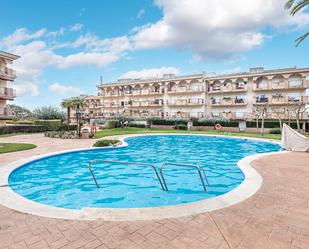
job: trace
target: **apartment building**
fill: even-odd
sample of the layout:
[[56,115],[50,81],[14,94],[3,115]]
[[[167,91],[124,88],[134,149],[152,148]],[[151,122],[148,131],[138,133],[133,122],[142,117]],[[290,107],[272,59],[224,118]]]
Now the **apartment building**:
[[[223,119],[243,121],[248,120],[253,120],[257,113],[256,109],[267,108],[266,120],[276,119],[280,113],[282,119],[288,119],[291,114],[290,109],[296,106],[305,107],[308,102],[308,96],[306,96],[306,90],[309,86],[308,82],[309,68],[291,68],[271,70],[264,70],[264,68],[253,68],[248,72],[220,75],[212,75],[200,74],[177,77],[173,75],[166,75],[162,78],[146,80],[138,79],[123,79],[113,83],[107,83],[98,85],[98,96],[89,97],[85,100],[90,104],[85,112],[87,117],[91,119],[111,118],[116,115],[122,115],[139,118],[143,117],[145,118],[154,117],[171,119],[178,118]],[[308,113],[302,113],[301,118],[305,120],[308,119]]]
[[8,100],[12,100],[16,97],[16,93],[14,89],[9,87],[8,87],[7,83],[11,81],[12,82],[16,78],[16,74],[14,70],[8,67],[8,65],[13,63],[13,61],[19,58],[19,56],[2,51],[0,51],[0,125],[5,123],[5,122],[13,117],[12,111],[7,107],[6,108],[6,104]]

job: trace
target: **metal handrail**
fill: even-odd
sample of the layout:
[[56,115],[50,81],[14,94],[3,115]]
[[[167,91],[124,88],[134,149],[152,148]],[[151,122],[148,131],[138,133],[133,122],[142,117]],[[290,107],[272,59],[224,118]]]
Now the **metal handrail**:
[[197,169],[201,182],[203,186],[204,191],[206,192],[207,190],[202,176],[201,171],[204,173],[204,176],[206,180],[208,185],[209,185],[206,175],[206,174],[203,168],[199,166],[196,165],[184,164],[175,163],[163,162],[160,168],[161,179],[162,178],[165,187],[165,191],[168,191],[168,188],[165,179],[163,175],[163,167],[166,165],[178,166],[183,167],[188,167]]
[[151,167],[155,173],[163,191],[165,191],[165,189],[160,178],[156,168],[154,165],[150,164],[141,163],[137,162],[130,162],[122,161],[112,160],[108,160],[94,159],[96,160],[91,160],[88,166],[88,168],[97,187],[98,189],[99,187],[99,185],[96,179],[91,167],[94,162],[99,162],[114,163],[118,163],[132,165],[142,166]]

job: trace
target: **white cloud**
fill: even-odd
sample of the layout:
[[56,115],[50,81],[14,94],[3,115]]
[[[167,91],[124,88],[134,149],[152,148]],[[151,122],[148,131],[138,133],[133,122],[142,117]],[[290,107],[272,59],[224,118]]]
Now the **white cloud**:
[[179,73],[179,69],[178,69],[174,67],[163,67],[159,68],[143,69],[139,71],[129,71],[120,76],[120,78],[125,79],[125,78],[134,79],[145,79],[161,77],[165,74],[173,74],[177,75]]
[[266,27],[271,27],[276,29],[287,28],[300,28],[309,24],[309,14],[304,12],[292,17],[284,10],[285,0],[252,0],[248,1],[238,0],[233,1],[227,0],[172,0],[168,1],[160,0],[156,0],[155,3],[163,12],[163,18],[157,22],[133,29],[136,33],[133,39],[135,49],[143,49],[163,47],[173,47],[184,50],[188,50],[202,57],[215,58],[225,57],[252,49],[262,44],[267,36],[261,30]]
[[[90,34],[82,35],[72,42],[59,43],[55,40],[59,35],[64,34],[64,28],[60,28],[58,31],[50,32],[44,28],[32,33],[24,28],[17,30],[12,34],[0,40],[0,48],[7,51],[22,56],[12,66],[17,72],[18,78],[13,82],[19,96],[26,95],[38,95],[38,91],[39,79],[44,69],[50,67],[64,69],[76,66],[88,65],[102,68],[108,66],[123,57],[130,48],[130,43],[128,37],[124,36],[120,37],[106,39],[102,39]],[[57,48],[78,49],[83,52],[72,52],[65,55],[57,53]]]
[[47,30],[45,29],[41,29],[33,33],[29,33],[29,31],[25,28],[22,28],[18,29],[12,34],[4,38],[1,43],[6,46],[11,46],[17,44],[21,42],[39,38],[46,34]]
[[137,15],[138,20],[139,19],[142,18],[145,14],[145,9],[141,8],[143,9],[140,9]]
[[70,27],[70,31],[74,32],[79,31],[81,31],[84,26],[85,25],[79,24],[81,23],[78,23],[74,24],[74,25]]
[[75,95],[81,94],[81,89],[74,87],[70,86],[66,86],[58,83],[54,83],[48,87],[49,91],[62,95],[76,94]]

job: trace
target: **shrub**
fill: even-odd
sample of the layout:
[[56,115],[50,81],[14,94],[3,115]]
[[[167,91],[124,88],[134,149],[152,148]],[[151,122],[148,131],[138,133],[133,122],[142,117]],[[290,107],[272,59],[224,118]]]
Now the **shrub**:
[[281,130],[279,129],[272,129],[272,131],[271,129],[269,133],[272,134],[281,134]]
[[13,121],[15,120],[13,120],[6,121],[6,124],[14,124],[19,125],[17,124],[29,125],[33,125],[34,123],[34,121],[26,120],[19,120]]
[[54,138],[71,139],[76,139],[78,138],[77,133],[76,131],[48,131],[47,133],[46,131],[44,135],[47,137]]
[[108,128],[117,128],[121,125],[120,124],[118,120],[109,120],[105,123],[107,123]]
[[35,125],[40,125],[46,128],[47,131],[55,131],[59,130],[60,126],[61,128],[62,122],[61,120],[35,120]]
[[156,125],[176,125],[180,124],[187,125],[188,121],[189,120],[179,119],[167,119],[169,120],[164,119],[160,119],[156,118],[157,119],[149,119],[149,122],[151,122],[151,124]]
[[95,143],[94,143],[93,147],[103,147],[112,146],[117,144],[121,141],[114,139],[103,139],[105,140],[100,140]]
[[0,134],[4,134],[21,133],[30,133],[43,132],[47,131],[46,127],[39,125],[8,125],[4,126],[0,126]]
[[58,131],[72,131],[77,130],[77,125],[72,124],[66,125],[68,124],[63,124],[59,126]]
[[146,125],[144,124],[130,123],[129,122],[128,127],[144,128],[146,128]]
[[173,127],[173,129],[180,130],[187,130],[187,125],[181,124],[177,124],[177,125]]

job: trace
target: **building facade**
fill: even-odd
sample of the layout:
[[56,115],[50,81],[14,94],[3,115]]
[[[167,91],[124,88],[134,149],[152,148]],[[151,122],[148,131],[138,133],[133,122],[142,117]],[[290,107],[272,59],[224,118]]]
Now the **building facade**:
[[5,124],[6,120],[12,119],[13,118],[13,114],[11,110],[6,105],[8,100],[12,100],[16,97],[16,93],[14,89],[9,87],[8,87],[7,83],[12,81],[16,78],[16,74],[14,70],[8,67],[8,65],[14,63],[12,62],[20,57],[6,52],[0,51],[0,125]]
[[[288,119],[292,114],[293,108],[300,107],[304,109],[308,102],[308,96],[306,96],[306,90],[309,86],[308,82],[309,68],[292,68],[272,70],[265,70],[262,68],[252,68],[249,72],[221,75],[208,75],[200,74],[178,77],[171,75],[167,75],[162,78],[147,80],[132,79],[120,80],[114,83],[98,84],[98,96],[91,97],[87,97],[88,106],[85,112],[86,116],[92,119],[112,118],[113,116],[120,115],[128,116],[136,118],[148,118],[153,117],[169,119],[185,119],[189,118],[208,119],[221,119],[245,121],[255,119],[259,109],[268,109],[264,117],[268,120],[277,119],[279,114],[282,119]],[[305,112],[301,114],[301,119],[307,120],[309,115]]]

